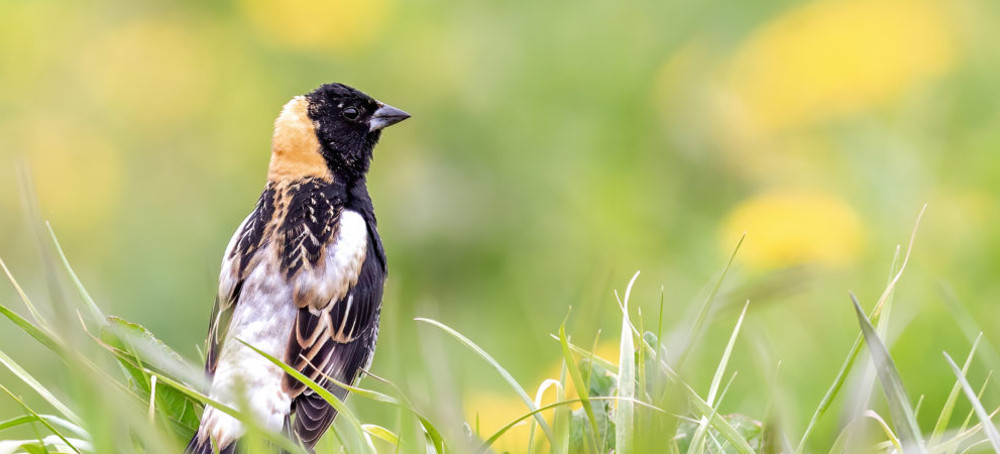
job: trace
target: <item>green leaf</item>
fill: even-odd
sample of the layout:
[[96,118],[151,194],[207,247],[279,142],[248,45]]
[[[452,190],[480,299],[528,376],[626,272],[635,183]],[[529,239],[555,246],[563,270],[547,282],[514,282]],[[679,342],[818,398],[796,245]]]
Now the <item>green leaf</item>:
[[746,232],[744,232],[739,239],[713,288],[708,296],[701,306],[687,335],[685,342],[676,349],[679,353],[677,360],[672,362],[678,369],[682,367],[686,360],[691,348],[700,336],[716,298],[727,275],[746,237]]
[[855,296],[851,293],[851,297],[862,332],[876,367],[876,371],[887,399],[895,428],[903,445],[907,449],[922,453],[927,452],[920,430],[901,379],[889,353],[865,314]]
[[0,423],[0,431],[11,428],[34,422],[41,422],[42,419],[54,426],[58,426],[68,430],[81,437],[87,437],[87,432],[79,426],[57,416],[40,414],[38,415],[29,415],[20,416],[1,422]]
[[[842,364],[832,384],[827,390],[809,421],[801,439],[795,450],[795,454],[801,454],[807,441],[818,423],[834,399],[839,393],[860,352],[863,336],[859,333],[848,355]],[[907,266],[912,251],[920,221],[927,207],[925,203],[918,215],[911,233],[906,253],[902,263],[894,276],[890,280],[871,313],[870,320],[878,320],[885,303],[893,292],[895,286]]]
[[50,431],[76,453],[79,454],[80,450],[70,442],[68,438],[66,437],[57,429],[27,405],[19,398],[13,394],[10,390],[1,384],[0,385],[0,389],[7,394],[11,398],[17,402],[20,406]]
[[25,332],[51,351],[61,354],[63,349],[60,341],[52,334],[48,330],[35,325],[18,314],[0,303],[0,314],[2,314]]
[[[589,397],[589,386],[585,385],[582,373],[573,358],[565,331],[565,321],[560,325],[559,332],[559,338],[562,349],[563,357],[574,385],[591,428],[590,434],[595,437],[599,437],[600,433],[597,427],[597,421]],[[593,447],[600,446],[599,438],[591,439]]]
[[995,452],[1000,452],[1000,434],[992,422],[989,414],[985,409],[974,391],[966,379],[964,374],[947,353],[943,353],[947,362],[958,379],[966,396],[972,405],[975,412],[980,421],[988,439],[992,445]]
[[[936,422],[928,444],[930,446],[934,446],[945,431],[953,413],[954,408],[957,402],[958,395],[962,389],[961,380],[957,380],[950,392]],[[973,343],[972,347],[961,370],[963,376],[967,373],[980,341],[983,337],[981,332]]]
[[[330,382],[348,391],[353,394],[375,401],[394,405],[408,411],[417,418],[426,435],[430,438],[437,452],[444,453],[444,439],[440,432],[428,419],[415,409],[409,401],[403,401],[383,393],[376,391],[351,385],[341,382],[330,376],[324,377]],[[381,381],[388,383],[402,395],[402,391],[392,383],[368,373],[368,375]]]
[[328,403],[341,415],[348,421],[350,427],[355,431],[357,436],[365,442],[368,452],[376,453],[377,451],[369,438],[365,436],[364,431],[358,418],[346,405],[346,404],[335,396],[328,390],[313,381],[294,368],[273,356],[242,340],[236,339],[241,343],[253,350],[284,370],[288,374],[307,386]]
[[[749,305],[749,300],[744,306],[735,326],[713,377],[706,402],[710,405],[714,406],[713,415],[717,412],[719,403],[716,399],[722,379],[729,361]],[[694,452],[699,452],[704,442],[704,438],[707,434],[710,419],[712,415],[708,417],[703,417],[700,422],[698,428],[693,435],[691,443],[695,450]]]
[[[144,400],[148,402],[152,393],[152,377],[147,371],[154,371],[158,376],[166,375],[197,383],[203,381],[201,375],[191,372],[192,368],[178,354],[157,338],[142,325],[111,316],[101,328],[100,337],[102,346],[111,351],[129,376],[132,389]],[[153,399],[153,404],[158,410],[157,414],[164,416],[173,426],[178,436],[182,438],[193,436],[200,423],[198,412],[200,402],[173,387],[158,387]]]
[[[582,399],[569,399],[540,407],[527,413],[503,426],[486,440],[478,452],[486,452],[493,443],[509,430],[518,424],[545,411],[556,408],[582,402]],[[664,412],[662,409],[637,400],[632,399],[631,403],[636,404],[655,411]],[[614,397],[592,397],[591,401],[612,401],[616,400],[621,401],[622,399]],[[585,427],[582,420],[584,417],[582,414],[573,412],[579,416],[580,426]],[[575,453],[579,451],[570,448],[570,452]]]
[[28,440],[4,440],[0,441],[0,454],[9,454],[21,452],[25,452],[29,454],[66,454],[79,452],[74,450],[74,446],[78,446],[89,452],[93,450],[89,443],[83,440],[71,439],[64,441],[53,435],[44,438],[40,440],[36,439]]
[[[502,377],[515,391],[528,408],[533,411],[538,409],[526,392],[507,370],[502,367],[495,359],[484,350],[473,342],[455,330],[435,320],[423,318],[416,318],[415,320],[431,324],[443,330],[458,340],[472,350],[497,370]],[[557,441],[551,429],[542,416],[535,413],[534,416],[539,425],[542,429],[552,446],[557,445]]]
[[381,426],[374,424],[363,424],[361,426],[365,433],[369,434],[385,441],[395,446],[399,446],[399,437],[391,431]]
[[52,332],[51,327],[45,325],[44,319],[35,307],[27,295],[7,267],[4,261],[0,258],[0,267],[20,297],[32,316],[41,327],[48,332]]
[[82,419],[66,405],[62,402],[50,391],[39,382],[4,352],[0,351],[0,363],[6,367],[23,382],[28,385],[58,411],[76,424],[81,424]]
[[104,320],[104,315],[88,292],[71,266],[60,244],[50,223],[46,220],[45,224],[56,253],[60,259],[65,269],[84,301],[92,319],[96,321]]
[[[256,422],[250,417],[231,407],[213,399],[205,395],[191,387],[166,376],[157,374],[157,379],[158,383],[166,385],[198,401],[204,405],[210,405],[214,408],[244,423],[250,428],[254,428]],[[289,440],[279,434],[261,430],[256,430],[258,435],[262,435],[277,446],[287,451],[294,453],[302,453],[304,451]],[[148,370],[144,371],[149,374],[156,374],[153,370]],[[158,387],[158,392],[162,392],[164,388]]]
[[615,453],[626,453],[631,452],[631,443],[634,439],[633,435],[635,412],[631,401],[635,396],[636,379],[635,381],[635,350],[632,324],[629,317],[628,306],[631,291],[640,272],[636,272],[628,284],[622,304],[622,326],[620,339],[619,360],[619,368],[617,386],[617,394],[619,398],[615,412]]

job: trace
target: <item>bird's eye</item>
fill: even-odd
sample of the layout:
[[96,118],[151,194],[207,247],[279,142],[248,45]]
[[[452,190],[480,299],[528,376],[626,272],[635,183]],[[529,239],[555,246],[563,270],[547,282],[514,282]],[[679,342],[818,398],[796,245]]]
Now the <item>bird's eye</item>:
[[358,118],[360,113],[358,109],[353,107],[349,107],[345,109],[344,108],[343,115],[344,117],[350,120],[354,120]]

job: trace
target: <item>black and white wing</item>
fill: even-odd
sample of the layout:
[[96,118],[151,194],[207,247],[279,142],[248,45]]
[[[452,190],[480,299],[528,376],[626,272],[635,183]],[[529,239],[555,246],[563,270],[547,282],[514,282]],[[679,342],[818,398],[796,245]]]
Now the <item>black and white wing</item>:
[[[285,361],[306,376],[325,387],[343,400],[347,393],[328,379],[352,384],[372,358],[377,334],[378,318],[385,278],[385,261],[380,241],[374,228],[360,212],[345,208],[332,199],[303,187],[290,201],[282,238],[293,299],[298,312],[287,346]],[[307,447],[312,447],[328,428],[337,412],[319,396],[293,377],[286,375],[283,388],[293,399],[292,408],[295,418],[290,429]]]
[[224,255],[220,276],[220,284],[211,318],[206,344],[206,372],[210,377],[215,372],[233,313],[238,303],[243,285],[250,270],[254,268],[253,264],[261,259],[257,252],[265,247],[265,231],[274,214],[275,190],[269,186],[262,193],[254,209],[236,231],[229,244]]

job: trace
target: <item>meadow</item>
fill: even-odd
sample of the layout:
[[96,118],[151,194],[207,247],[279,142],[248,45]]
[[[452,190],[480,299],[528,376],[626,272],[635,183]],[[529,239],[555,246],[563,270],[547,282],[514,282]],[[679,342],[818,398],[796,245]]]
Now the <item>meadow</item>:
[[[390,266],[373,374],[361,380],[319,452],[477,452],[487,443],[494,452],[994,452],[995,428],[984,423],[1000,406],[997,299],[1000,295],[1000,175],[999,6],[989,0],[789,0],[472,2],[375,0],[364,1],[3,0],[0,7],[0,253],[9,285],[0,285],[0,386],[0,452],[180,452],[204,402],[200,365],[221,255],[230,236],[263,189],[273,120],[284,102],[325,82],[343,81],[414,115],[382,136],[368,180]],[[261,445],[281,441],[256,432]]]

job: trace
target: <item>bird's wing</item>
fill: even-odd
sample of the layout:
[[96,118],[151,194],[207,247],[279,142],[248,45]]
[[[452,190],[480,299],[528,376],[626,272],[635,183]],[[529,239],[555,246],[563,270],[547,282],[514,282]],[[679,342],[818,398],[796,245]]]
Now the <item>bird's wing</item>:
[[[378,316],[385,278],[385,271],[380,242],[360,213],[343,209],[338,218],[336,233],[320,265],[295,277],[293,296],[299,311],[287,348],[286,361],[301,373],[334,392],[342,399],[346,392],[330,382],[328,378],[347,383],[353,383],[362,369],[367,367],[373,353],[378,322]],[[327,429],[336,414],[335,410],[298,380],[286,375],[284,388],[295,400],[293,405],[296,418],[292,431],[308,446],[312,446]]]
[[273,215],[275,191],[269,186],[261,195],[254,209],[242,223],[230,240],[223,258],[219,289],[211,318],[206,344],[206,373],[210,375],[214,374],[234,309],[238,303],[243,284],[250,270],[254,268],[253,264],[260,260],[257,251],[263,248],[265,240],[264,232]]

